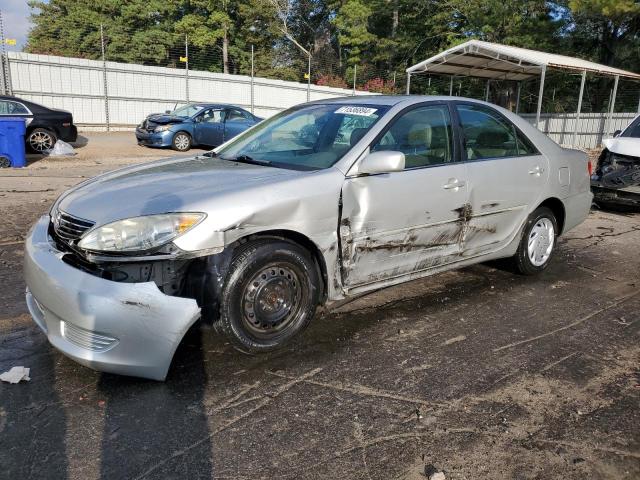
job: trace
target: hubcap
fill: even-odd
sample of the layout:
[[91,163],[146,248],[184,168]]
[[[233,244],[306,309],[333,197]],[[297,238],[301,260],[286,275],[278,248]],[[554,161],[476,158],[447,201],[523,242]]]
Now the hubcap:
[[189,138],[185,135],[178,135],[175,140],[175,144],[178,149],[181,150],[185,150],[188,148],[189,144]]
[[534,266],[542,266],[547,262],[551,254],[555,240],[555,232],[553,224],[551,220],[547,218],[541,218],[536,223],[531,230],[528,241],[528,255],[529,259]]
[[290,325],[296,317],[299,309],[301,296],[300,284],[297,274],[291,269],[284,266],[272,265],[262,270],[254,276],[245,289],[242,300],[243,306],[243,320],[245,325],[252,334],[261,338],[269,338],[280,334]]
[[34,132],[29,138],[29,144],[35,151],[40,152],[51,149],[53,145],[53,140],[51,136],[45,132]]

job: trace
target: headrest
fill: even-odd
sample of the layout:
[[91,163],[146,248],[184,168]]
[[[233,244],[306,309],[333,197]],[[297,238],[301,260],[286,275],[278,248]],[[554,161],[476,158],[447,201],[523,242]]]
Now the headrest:
[[479,134],[476,140],[476,145],[484,147],[501,147],[505,143],[509,141],[509,135],[504,131],[492,130],[490,131],[484,131]]
[[410,129],[407,135],[407,144],[411,146],[421,146],[430,145],[432,137],[432,127],[428,124],[414,124]]
[[355,128],[352,132],[350,136],[350,146],[354,146],[357,142],[361,140],[368,130],[367,128]]

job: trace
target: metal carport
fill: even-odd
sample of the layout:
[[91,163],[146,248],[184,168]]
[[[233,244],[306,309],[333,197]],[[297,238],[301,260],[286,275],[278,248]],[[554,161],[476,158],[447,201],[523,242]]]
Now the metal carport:
[[[640,80],[639,74],[603,65],[582,59],[533,50],[476,40],[470,40],[440,53],[408,68],[406,91],[409,95],[411,75],[422,74],[450,75],[451,79],[450,94],[453,90],[453,78],[463,76],[487,79],[486,96],[488,98],[490,80],[511,80],[517,82],[518,90],[516,101],[518,105],[520,94],[520,82],[539,76],[540,80],[535,126],[539,126],[546,71],[551,68],[582,73],[577,110],[577,120],[580,116],[587,72],[613,77],[614,83],[612,98],[610,103],[607,122],[610,123],[613,112],[620,77]],[[577,134],[578,122],[576,121],[574,140]]]

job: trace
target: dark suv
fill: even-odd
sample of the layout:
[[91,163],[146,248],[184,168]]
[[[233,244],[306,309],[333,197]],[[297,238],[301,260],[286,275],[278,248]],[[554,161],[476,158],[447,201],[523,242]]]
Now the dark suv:
[[58,139],[68,142],[75,142],[77,138],[77,129],[73,122],[73,115],[67,111],[50,108],[12,96],[0,96],[0,116],[21,117],[27,120],[27,128],[25,138],[27,149],[34,153],[42,153],[52,148]]

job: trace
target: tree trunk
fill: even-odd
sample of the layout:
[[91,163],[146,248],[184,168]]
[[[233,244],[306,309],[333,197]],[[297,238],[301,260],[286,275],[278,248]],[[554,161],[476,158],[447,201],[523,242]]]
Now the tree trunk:
[[396,37],[397,30],[399,23],[399,17],[398,2],[399,1],[395,0],[393,1],[392,22],[392,26],[391,37],[394,38]]
[[222,52],[223,58],[223,73],[228,74],[229,72],[228,50],[228,39],[227,30],[226,28],[224,29],[223,44]]

